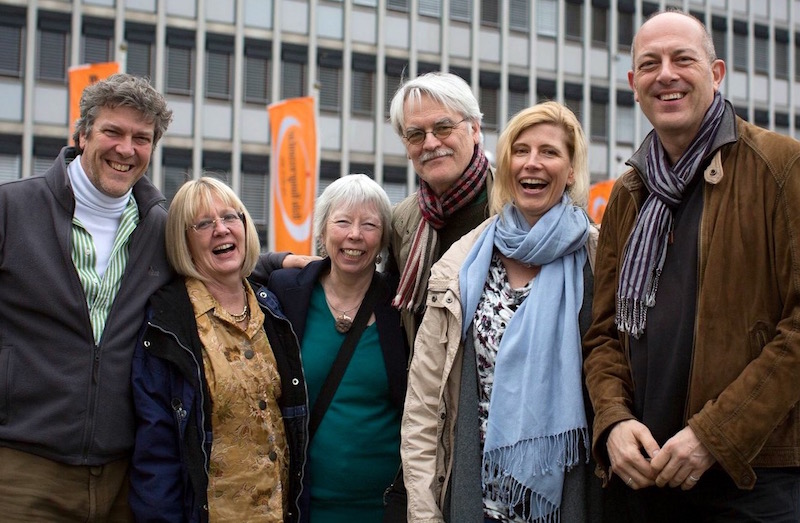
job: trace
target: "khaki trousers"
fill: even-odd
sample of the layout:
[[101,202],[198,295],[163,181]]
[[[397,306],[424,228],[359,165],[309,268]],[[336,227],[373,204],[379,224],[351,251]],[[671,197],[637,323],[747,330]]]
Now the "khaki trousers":
[[129,488],[128,471],[129,459],[120,460],[101,466],[79,466],[62,464],[36,455],[0,446],[0,519],[4,522],[56,521],[63,522],[132,522],[133,518],[128,505],[128,492]]

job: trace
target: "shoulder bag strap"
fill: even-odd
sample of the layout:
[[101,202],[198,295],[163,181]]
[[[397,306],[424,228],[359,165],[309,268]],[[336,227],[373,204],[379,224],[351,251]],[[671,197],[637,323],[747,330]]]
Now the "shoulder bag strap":
[[380,279],[377,271],[373,276],[372,282],[356,315],[352,326],[342,344],[321,389],[316,401],[311,410],[309,421],[309,441],[311,441],[329,406],[352,356],[359,339],[365,329],[380,295]]

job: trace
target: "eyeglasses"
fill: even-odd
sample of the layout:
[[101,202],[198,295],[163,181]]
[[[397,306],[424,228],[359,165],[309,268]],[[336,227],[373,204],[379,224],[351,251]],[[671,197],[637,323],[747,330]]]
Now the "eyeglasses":
[[450,136],[455,127],[467,120],[466,118],[456,123],[443,122],[435,124],[431,131],[427,131],[420,129],[410,129],[405,133],[404,138],[410,145],[418,145],[424,142],[427,134],[431,134],[437,139],[442,140]]
[[218,218],[211,220],[206,219],[187,227],[187,229],[191,229],[198,233],[204,233],[209,232],[215,229],[217,222],[220,222],[229,229],[239,224],[244,222],[244,213],[228,213]]

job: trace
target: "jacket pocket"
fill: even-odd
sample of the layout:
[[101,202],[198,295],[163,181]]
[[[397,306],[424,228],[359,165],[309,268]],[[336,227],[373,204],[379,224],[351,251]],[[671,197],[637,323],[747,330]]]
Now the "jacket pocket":
[[12,375],[11,362],[11,347],[7,346],[4,347],[0,346],[0,424],[7,424],[10,407],[9,403],[10,389],[10,379]]

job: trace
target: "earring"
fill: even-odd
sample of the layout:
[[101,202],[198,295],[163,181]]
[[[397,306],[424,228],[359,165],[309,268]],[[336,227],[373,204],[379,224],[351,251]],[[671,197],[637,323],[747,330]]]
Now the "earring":
[[382,262],[382,258],[381,254],[378,254],[375,260],[376,265],[377,264],[380,264]]

